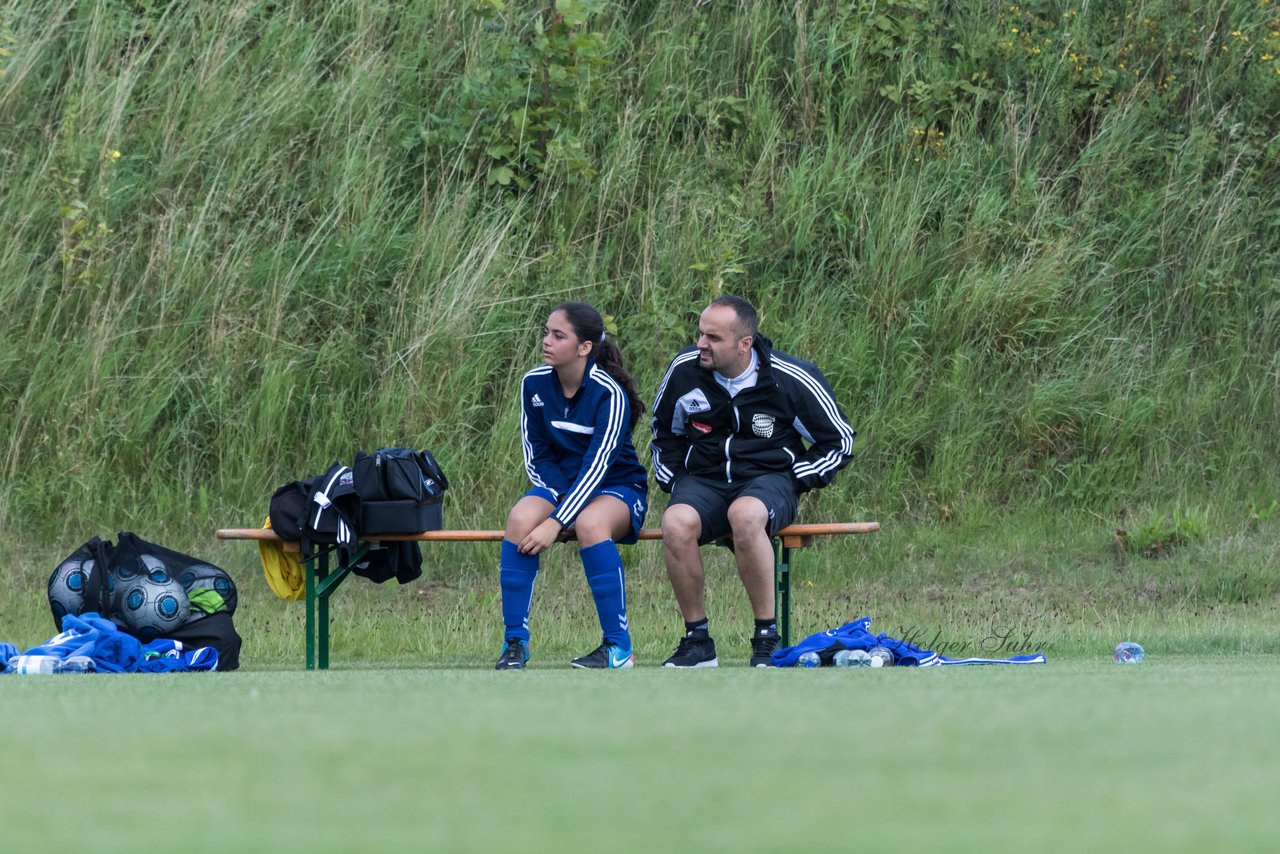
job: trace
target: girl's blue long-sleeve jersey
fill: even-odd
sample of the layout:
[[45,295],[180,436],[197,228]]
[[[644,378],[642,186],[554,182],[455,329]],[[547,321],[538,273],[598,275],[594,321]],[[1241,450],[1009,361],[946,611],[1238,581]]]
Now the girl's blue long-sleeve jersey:
[[629,486],[643,493],[647,490],[647,472],[639,461],[631,437],[631,411],[625,390],[611,377],[590,360],[581,386],[572,399],[566,399],[554,369],[545,365],[531,370],[523,377],[521,391],[521,430],[524,462],[532,484],[552,490],[559,503],[552,517],[568,528],[598,489],[611,486]]

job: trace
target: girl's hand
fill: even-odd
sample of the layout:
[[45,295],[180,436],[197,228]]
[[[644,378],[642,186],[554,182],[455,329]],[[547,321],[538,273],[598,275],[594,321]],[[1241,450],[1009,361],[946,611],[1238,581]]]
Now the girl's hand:
[[561,524],[553,518],[548,518],[530,532],[518,545],[518,550],[523,554],[536,555],[555,543],[562,530]]

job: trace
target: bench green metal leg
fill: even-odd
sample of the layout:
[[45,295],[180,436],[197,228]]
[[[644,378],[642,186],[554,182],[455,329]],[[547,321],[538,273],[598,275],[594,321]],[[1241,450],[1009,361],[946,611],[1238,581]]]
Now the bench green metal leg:
[[[330,626],[329,603],[330,597],[350,573],[350,566],[340,565],[331,575],[329,569],[329,551],[322,551],[306,562],[306,670],[329,669]],[[361,546],[353,557],[351,563],[357,563],[368,550],[368,546]]]
[[329,663],[329,597],[324,585],[328,578],[327,566],[328,560],[327,555],[321,558],[321,564],[324,568],[316,580],[317,658],[317,669],[328,669]]
[[[329,630],[330,626],[329,611],[329,602],[332,594],[351,572],[349,566],[340,566],[334,573],[320,580],[317,586],[317,596],[319,608],[319,623],[318,627],[319,641],[319,669],[328,669],[329,663]],[[361,549],[357,553],[352,563],[358,562],[365,550]]]
[[305,569],[305,632],[306,670],[315,670],[316,592],[317,561],[323,561],[327,563],[327,556],[322,555],[309,558],[304,561]]
[[785,546],[779,541],[775,541],[775,585],[777,614],[779,622],[780,648],[790,646],[791,600],[790,592],[791,578],[792,549]]

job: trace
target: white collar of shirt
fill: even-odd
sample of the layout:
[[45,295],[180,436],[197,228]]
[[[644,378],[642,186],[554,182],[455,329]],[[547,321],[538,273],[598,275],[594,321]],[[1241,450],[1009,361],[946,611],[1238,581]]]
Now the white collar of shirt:
[[746,389],[753,388],[757,384],[759,362],[757,354],[753,348],[751,352],[751,360],[746,370],[738,376],[733,378],[726,377],[718,372],[713,372],[714,378],[719,385],[724,388],[731,398]]

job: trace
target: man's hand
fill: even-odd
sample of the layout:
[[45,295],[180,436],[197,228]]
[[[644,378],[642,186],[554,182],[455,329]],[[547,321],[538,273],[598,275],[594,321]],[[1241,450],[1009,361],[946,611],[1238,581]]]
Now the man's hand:
[[522,554],[536,555],[555,543],[562,530],[561,524],[553,518],[548,518],[530,532],[518,545],[518,549]]

